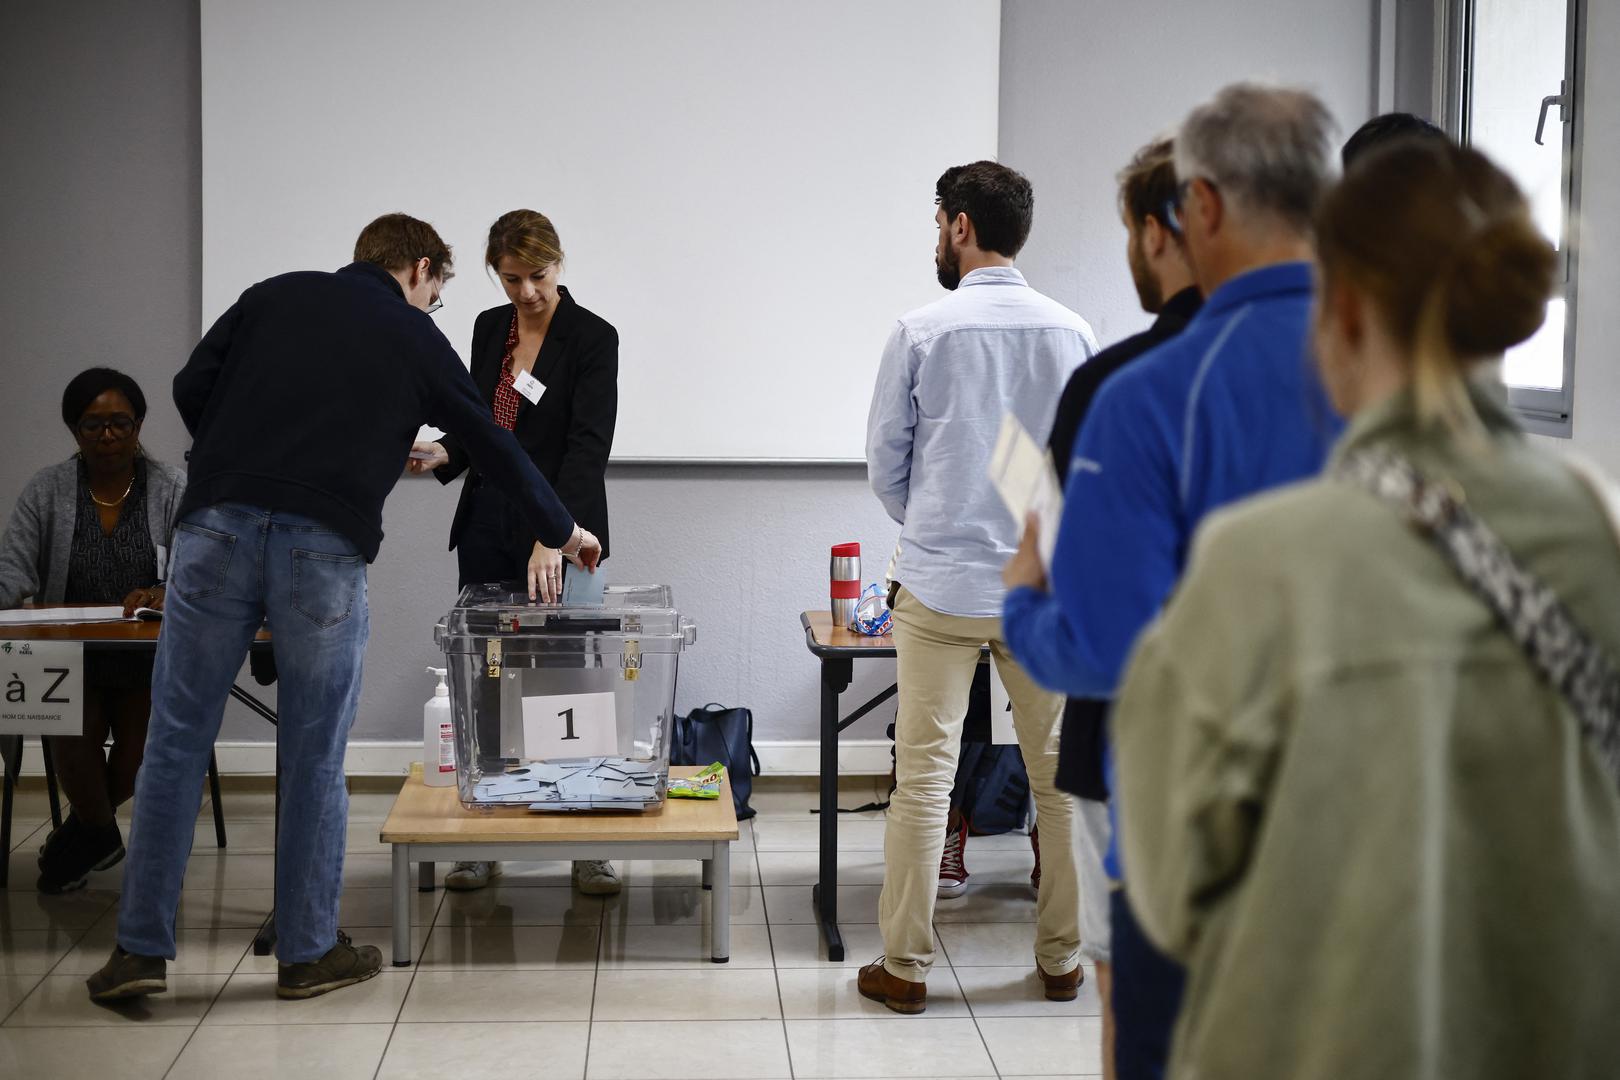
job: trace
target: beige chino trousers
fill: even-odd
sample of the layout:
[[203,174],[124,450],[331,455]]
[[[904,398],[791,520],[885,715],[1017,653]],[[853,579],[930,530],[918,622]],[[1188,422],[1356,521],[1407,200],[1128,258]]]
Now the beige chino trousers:
[[911,982],[925,982],[934,960],[933,916],[949,806],[974,670],[986,641],[1011,701],[1015,732],[1029,776],[1041,837],[1042,875],[1037,904],[1034,955],[1047,974],[1071,973],[1080,961],[1080,898],[1072,841],[1073,801],[1054,787],[1063,698],[1043,690],[1016,664],[1002,639],[1000,619],[952,616],[931,610],[902,588],[895,599],[893,633],[897,653],[899,700],[896,728],[896,786],[885,823],[885,874],[879,916],[888,973]]

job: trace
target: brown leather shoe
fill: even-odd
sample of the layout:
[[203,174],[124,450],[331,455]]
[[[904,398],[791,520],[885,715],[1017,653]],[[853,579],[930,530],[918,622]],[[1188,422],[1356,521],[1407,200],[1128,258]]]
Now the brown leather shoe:
[[895,1012],[908,1015],[922,1013],[926,1007],[926,987],[924,983],[907,981],[894,976],[886,970],[882,957],[872,963],[862,967],[858,972],[857,986],[861,995],[872,1000],[882,1003]]
[[1043,984],[1046,999],[1053,1001],[1072,1001],[1077,997],[1078,989],[1084,980],[1083,967],[1078,964],[1072,972],[1060,975],[1049,975],[1037,961],[1036,970]]

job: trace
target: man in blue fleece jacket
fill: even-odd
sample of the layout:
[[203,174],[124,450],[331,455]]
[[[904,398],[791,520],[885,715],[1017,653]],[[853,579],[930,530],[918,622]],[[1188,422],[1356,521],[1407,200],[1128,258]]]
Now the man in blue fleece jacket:
[[[1030,534],[1006,571],[1005,634],[1013,653],[1039,683],[1078,697],[1112,697],[1134,640],[1170,596],[1203,516],[1231,502],[1317,473],[1339,428],[1311,370],[1307,346],[1312,292],[1309,228],[1316,203],[1330,176],[1332,119],[1317,98],[1302,92],[1236,84],[1190,114],[1175,141],[1179,220],[1206,304],[1183,332],[1104,383],[1082,428],[1069,478],[1049,590]],[[1180,995],[1181,972],[1143,938],[1119,889],[1111,901],[1117,1069],[1121,1078],[1162,1076]],[[1107,866],[1116,883],[1121,879],[1116,835]]]

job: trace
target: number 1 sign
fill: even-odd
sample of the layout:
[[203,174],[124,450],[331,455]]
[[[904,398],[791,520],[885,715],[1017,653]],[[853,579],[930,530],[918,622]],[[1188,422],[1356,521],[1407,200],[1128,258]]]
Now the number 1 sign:
[[529,761],[619,755],[615,698],[612,692],[569,695],[525,696],[522,700],[525,756]]

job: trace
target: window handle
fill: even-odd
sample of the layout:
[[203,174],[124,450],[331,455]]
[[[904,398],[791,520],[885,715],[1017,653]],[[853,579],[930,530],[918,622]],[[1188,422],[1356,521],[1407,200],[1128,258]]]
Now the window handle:
[[1560,94],[1547,96],[1542,99],[1539,113],[1535,139],[1536,145],[1545,145],[1543,141],[1543,134],[1549,108],[1555,104],[1559,106],[1559,118],[1560,122],[1568,121],[1569,98],[1565,90],[1566,84],[1565,80],[1560,80]]

